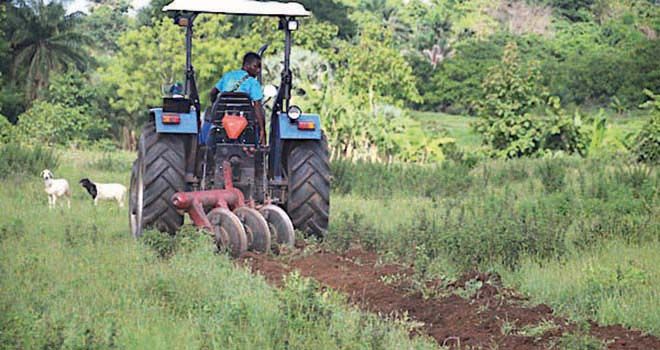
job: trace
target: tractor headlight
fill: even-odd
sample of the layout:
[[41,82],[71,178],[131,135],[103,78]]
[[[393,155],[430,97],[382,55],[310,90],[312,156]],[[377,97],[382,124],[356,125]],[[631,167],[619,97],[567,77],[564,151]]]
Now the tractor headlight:
[[298,30],[299,25],[297,20],[289,20],[287,23],[288,30],[290,31],[294,31]]
[[292,120],[296,120],[299,119],[300,115],[302,114],[302,110],[297,106],[293,105],[295,106],[290,106],[287,112],[288,117]]

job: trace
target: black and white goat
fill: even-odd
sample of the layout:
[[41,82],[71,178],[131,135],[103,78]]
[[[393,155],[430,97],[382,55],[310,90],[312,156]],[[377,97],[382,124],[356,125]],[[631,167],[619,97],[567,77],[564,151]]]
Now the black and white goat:
[[71,207],[71,190],[68,181],[65,179],[55,179],[53,174],[50,170],[46,169],[41,172],[41,176],[44,180],[45,190],[48,196],[49,209],[55,207],[57,199],[61,197],[66,197],[68,209]]
[[108,184],[96,183],[93,182],[87,178],[82,178],[79,182],[87,191],[92,197],[94,201],[94,205],[98,205],[98,200],[116,200],[120,208],[124,206],[124,198],[126,194],[127,190],[125,186],[121,184],[113,183]]

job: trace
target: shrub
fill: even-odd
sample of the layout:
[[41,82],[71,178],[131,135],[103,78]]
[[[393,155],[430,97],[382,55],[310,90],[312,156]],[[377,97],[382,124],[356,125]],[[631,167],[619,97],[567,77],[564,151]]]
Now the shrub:
[[0,144],[3,144],[11,142],[13,138],[13,126],[4,116],[0,114]]
[[637,161],[656,165],[660,163],[660,114],[653,115],[646,125],[642,129],[635,140],[635,143],[633,153]]
[[82,107],[69,107],[58,104],[51,104],[47,102],[39,101],[34,104],[29,110],[19,116],[16,132],[17,137],[21,142],[31,144],[59,144],[66,145],[78,140],[84,140],[93,139],[102,134],[108,127],[107,122],[95,119],[91,116],[84,113]]
[[59,163],[59,158],[53,149],[38,146],[34,147],[23,146],[16,143],[9,143],[11,144],[0,145],[0,179],[4,179],[12,175],[20,175],[24,174],[31,175],[38,175],[44,169],[53,169],[57,167]]
[[92,168],[103,171],[114,172],[129,172],[132,166],[131,162],[122,158],[111,153],[104,153],[102,157],[99,159],[90,163],[89,166]]
[[[546,100],[547,92],[540,85],[540,74],[535,64],[531,63],[526,67],[519,61],[516,43],[510,43],[506,48],[500,64],[492,68],[482,86],[485,97],[478,105],[478,112],[480,119],[475,125],[476,131],[482,134],[486,143],[491,147],[496,157],[515,158],[537,154],[542,151],[562,151],[568,153],[585,154],[586,144],[578,122],[566,117],[560,107],[560,100],[554,96]],[[542,106],[550,107],[546,111],[552,116],[546,120],[531,115]]]
[[551,193],[563,190],[566,184],[565,177],[566,171],[563,163],[556,159],[547,159],[542,161],[536,168],[536,172],[542,183],[546,193]]

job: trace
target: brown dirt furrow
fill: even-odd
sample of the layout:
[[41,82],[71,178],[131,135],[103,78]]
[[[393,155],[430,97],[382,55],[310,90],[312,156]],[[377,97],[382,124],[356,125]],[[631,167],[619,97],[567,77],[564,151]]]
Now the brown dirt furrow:
[[[380,263],[376,254],[358,249],[353,249],[341,255],[323,251],[305,255],[291,255],[286,258],[275,259],[267,256],[249,253],[241,259],[255,271],[263,275],[269,283],[280,286],[285,275],[297,269],[302,276],[313,278],[326,286],[346,294],[351,303],[364,310],[389,316],[400,317],[405,314],[409,319],[423,324],[418,331],[432,336],[439,344],[457,348],[477,347],[508,349],[541,349],[556,348],[557,341],[563,334],[576,331],[576,327],[563,318],[553,315],[553,310],[547,305],[528,306],[524,297],[512,290],[503,287],[498,276],[476,272],[465,274],[458,281],[445,285],[440,282],[427,284],[427,289],[433,291],[434,297],[425,299],[419,288],[412,288],[409,277],[413,273],[410,268],[398,265]],[[606,342],[609,349],[660,349],[660,339],[618,326],[599,326],[592,323],[590,334]],[[469,298],[460,297],[457,292],[461,292]]]

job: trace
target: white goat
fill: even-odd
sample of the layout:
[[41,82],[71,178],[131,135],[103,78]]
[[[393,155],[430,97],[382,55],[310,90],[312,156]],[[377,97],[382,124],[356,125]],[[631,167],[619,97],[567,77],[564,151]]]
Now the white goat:
[[45,187],[45,191],[48,195],[48,199],[49,209],[55,207],[57,199],[61,197],[66,197],[68,209],[71,207],[71,190],[68,181],[65,179],[55,179],[53,174],[50,170],[46,169],[41,172],[42,179],[43,178]]
[[85,177],[84,179],[81,179],[79,183],[83,186],[92,197],[94,201],[94,205],[98,205],[98,200],[116,200],[120,208],[124,206],[124,198],[127,190],[125,186],[121,184],[113,183],[107,184],[95,183]]

